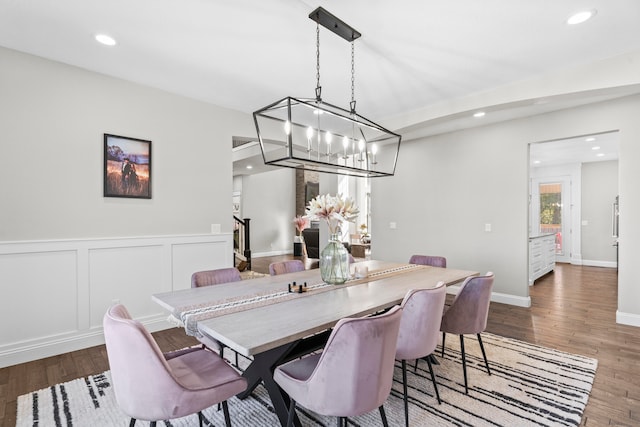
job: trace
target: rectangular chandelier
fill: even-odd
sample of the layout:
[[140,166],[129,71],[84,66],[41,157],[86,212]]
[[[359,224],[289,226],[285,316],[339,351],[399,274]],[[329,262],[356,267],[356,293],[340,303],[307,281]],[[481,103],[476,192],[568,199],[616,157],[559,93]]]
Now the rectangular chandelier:
[[358,115],[324,102],[287,97],[253,113],[259,140],[265,164],[330,173],[366,177],[389,176],[394,175],[401,137]]
[[364,177],[394,176],[401,139],[401,136],[357,114],[355,110],[354,88],[353,41],[361,36],[358,32],[322,8],[318,8],[308,16],[317,23],[317,46],[319,59],[319,26],[321,25],[348,41],[352,42],[352,101],[348,110],[325,102],[321,99],[321,92],[318,61],[316,99],[297,98],[288,96],[253,113],[254,120],[265,164],[321,172]]

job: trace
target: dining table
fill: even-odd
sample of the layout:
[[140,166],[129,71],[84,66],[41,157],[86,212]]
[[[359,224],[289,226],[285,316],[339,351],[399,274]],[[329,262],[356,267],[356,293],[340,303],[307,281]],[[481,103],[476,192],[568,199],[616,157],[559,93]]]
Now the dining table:
[[[251,360],[243,373],[248,382],[248,389],[236,397],[241,399],[248,397],[259,384],[263,384],[270,398],[276,415],[283,426],[287,423],[289,398],[273,380],[273,371],[278,365],[323,348],[335,324],[342,318],[374,315],[400,303],[410,289],[434,288],[440,281],[452,286],[479,272],[376,260],[367,260],[350,264],[351,279],[341,285],[327,284],[322,280],[319,269],[307,270],[293,273],[255,278],[211,286],[179,290],[151,295],[152,299],[170,313],[169,321],[184,328],[187,334],[197,336],[208,336]],[[296,415],[295,425],[300,426],[300,422]]]

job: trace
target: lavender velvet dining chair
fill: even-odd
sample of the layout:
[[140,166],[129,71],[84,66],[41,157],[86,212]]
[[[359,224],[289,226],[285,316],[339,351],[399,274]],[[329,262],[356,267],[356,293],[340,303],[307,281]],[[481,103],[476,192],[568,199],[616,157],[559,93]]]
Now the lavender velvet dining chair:
[[398,305],[381,315],[368,317],[341,319],[335,326],[323,351],[279,366],[275,369],[274,380],[291,398],[287,425],[291,426],[294,420],[296,403],[321,415],[338,417],[338,425],[346,424],[346,418],[361,415],[378,408],[384,425],[388,425],[383,405],[390,393],[392,384],[396,350],[396,344],[400,325],[402,310]]
[[303,262],[299,260],[288,260],[286,261],[276,262],[269,264],[269,271],[271,276],[296,272],[303,271],[305,270],[305,266]]
[[242,280],[239,270],[233,266],[229,268],[225,268],[210,270],[199,271],[192,274],[191,279],[191,287],[193,288],[233,282]]
[[[195,288],[239,281],[243,280],[238,269],[234,267],[226,268],[199,271],[192,274],[191,279],[191,287]],[[224,349],[227,347],[218,341],[205,335],[196,337],[204,347],[217,352],[223,357]],[[238,353],[235,351],[235,365],[239,367],[238,360]]]
[[403,310],[396,350],[396,359],[401,361],[402,365],[405,419],[405,425],[409,427],[407,377],[406,361],[423,358],[427,361],[431,377],[438,403],[441,403],[434,372],[430,356],[436,348],[439,337],[440,327],[446,294],[446,287],[444,282],[439,282],[435,288],[410,290],[405,296],[401,305]]
[[415,264],[431,266],[437,267],[446,268],[447,264],[446,258],[441,256],[416,255],[411,255],[409,262],[411,264]]
[[104,316],[103,322],[107,353],[116,400],[122,411],[131,418],[130,427],[133,427],[138,419],[152,422],[150,426],[155,427],[157,421],[178,418],[197,413],[202,427],[204,418],[201,411],[221,402],[227,427],[231,425],[227,402],[229,398],[247,389],[247,381],[215,353],[200,348],[191,348],[171,353],[163,354],[152,336],[139,321],[133,320],[124,305],[117,304],[111,307]]
[[481,334],[486,328],[494,276],[493,272],[488,272],[483,276],[469,277],[462,284],[452,303],[443,314],[441,326],[442,336],[442,356],[444,357],[446,333],[458,334],[460,338],[460,343],[465,389],[468,395],[468,387],[464,341],[464,334],[476,334],[484,359],[487,372],[491,375],[490,369],[482,341]]

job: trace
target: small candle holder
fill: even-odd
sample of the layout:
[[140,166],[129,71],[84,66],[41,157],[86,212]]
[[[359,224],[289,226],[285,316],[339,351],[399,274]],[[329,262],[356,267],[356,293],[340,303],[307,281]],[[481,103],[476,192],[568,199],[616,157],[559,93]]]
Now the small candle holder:
[[307,284],[305,281],[302,285],[298,285],[294,282],[288,284],[288,292],[291,293],[300,293],[307,292]]

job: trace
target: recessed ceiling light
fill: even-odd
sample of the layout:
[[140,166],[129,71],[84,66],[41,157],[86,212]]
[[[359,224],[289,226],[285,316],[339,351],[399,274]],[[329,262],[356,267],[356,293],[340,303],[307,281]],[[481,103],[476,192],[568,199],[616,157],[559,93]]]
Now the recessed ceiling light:
[[603,153],[599,153],[595,155],[598,157],[602,157],[606,155]]
[[112,46],[116,45],[116,42],[114,38],[105,34],[97,34],[95,37],[96,40],[103,45]]
[[475,113],[474,112],[473,117],[479,118],[485,116],[486,113],[483,111],[479,111]]
[[590,149],[594,150],[598,150],[602,147],[598,146],[594,146]]
[[569,25],[575,25],[583,23],[592,18],[596,13],[596,9],[591,9],[593,10],[581,11],[576,13],[572,15],[567,19],[566,23]]
[[594,137],[588,137],[584,140],[587,142],[591,142],[596,140],[596,138]]
[[247,164],[246,169],[251,169],[254,167],[252,165],[248,165]]
[[542,162],[540,160],[536,160],[532,163],[536,164],[540,164]]

